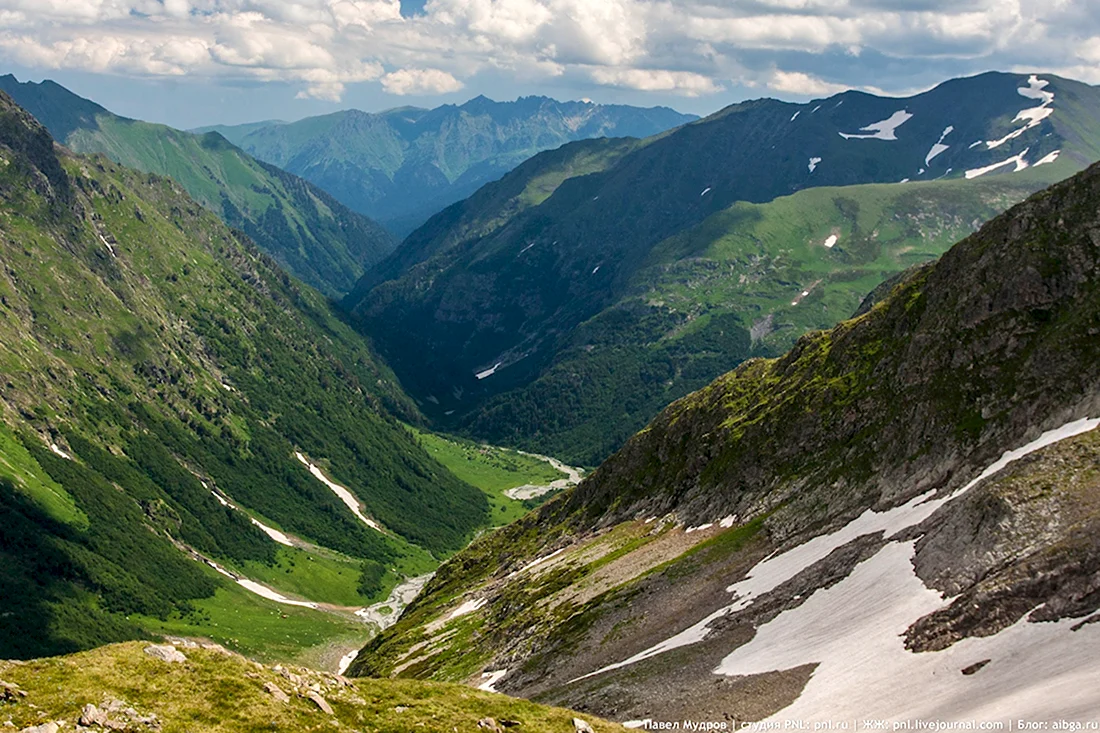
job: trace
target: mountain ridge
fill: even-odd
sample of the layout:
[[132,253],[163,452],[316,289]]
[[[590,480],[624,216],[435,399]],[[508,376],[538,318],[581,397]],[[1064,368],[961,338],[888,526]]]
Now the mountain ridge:
[[380,225],[348,209],[327,193],[304,180],[250,156],[216,133],[197,135],[162,125],[121,117],[49,80],[40,83],[21,83],[11,74],[0,78],[0,87],[37,115],[58,140],[79,153],[101,153],[129,167],[175,178],[193,197],[229,224],[242,230],[295,275],[333,297],[346,292],[368,266],[390,252],[397,243]]
[[599,105],[583,102],[562,102],[543,96],[521,97],[513,102],[497,102],[481,95],[462,104],[447,104],[433,109],[401,108],[374,113],[353,109],[262,128],[222,126],[197,129],[218,131],[255,156],[304,177],[333,194],[352,209],[389,224],[403,236],[439,210],[467,196],[535,154],[573,140],[609,136],[645,137],[698,118],[663,107],[639,108],[622,105]]
[[[667,402],[701,386],[749,355],[777,355],[805,330],[826,327],[853,312],[864,295],[889,276],[919,261],[936,257],[960,237],[1025,196],[1076,171],[1100,149],[1094,137],[1077,133],[1100,117],[1100,93],[1093,87],[1051,76],[989,74],[947,83],[903,101],[850,92],[800,105],[772,100],[749,101],[643,142],[579,142],[541,154],[467,200],[438,214],[366,275],[343,303],[377,344],[413,395],[440,426],[590,464],[605,457]],[[605,404],[576,390],[601,379],[600,393],[623,389]],[[859,132],[901,111],[912,116],[873,132]],[[1018,158],[1021,162],[967,179],[963,173]],[[950,146],[925,162],[948,126]],[[580,422],[589,418],[599,427],[582,435]],[[422,369],[424,348],[432,355],[432,370]],[[707,347],[678,343],[691,334]]]

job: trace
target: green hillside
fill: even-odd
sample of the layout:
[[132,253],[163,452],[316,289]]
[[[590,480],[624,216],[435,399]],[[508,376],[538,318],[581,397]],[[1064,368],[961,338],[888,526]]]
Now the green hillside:
[[[1096,158],[1100,94],[1094,87],[1047,75],[986,74],[952,81],[907,99],[848,92],[802,105],[764,99],[740,103],[693,123],[642,141],[582,141],[535,157],[499,181],[435,216],[363,277],[344,303],[424,410],[440,428],[553,454],[576,464],[597,464],[667,404],[754,355],[780,354],[807,330],[828,327],[854,312],[865,295],[893,274],[942,254],[949,245],[1023,197],[1071,174]],[[1052,112],[1035,126],[1022,128],[1016,114],[1038,104],[1052,104]],[[901,120],[886,134],[859,132],[887,119]]]
[[228,225],[242,230],[264,250],[298,277],[330,296],[346,293],[367,268],[389,253],[397,242],[375,222],[353,212],[324,191],[302,179],[247,155],[216,133],[198,135],[159,125],[120,117],[48,80],[40,84],[20,83],[11,75],[0,78],[0,87],[35,116],[60,141],[77,153],[102,153],[124,166],[172,178],[195,200],[221,217]]
[[[122,168],[102,156],[81,158],[55,146],[47,132],[4,95],[0,107],[0,424],[0,657],[23,657],[70,651],[140,635],[165,623],[201,628],[212,608],[201,604],[241,589],[195,557],[247,578],[250,567],[282,570],[257,574],[283,593],[305,593],[323,585],[331,600],[365,603],[403,575],[423,574],[441,557],[460,549],[489,518],[487,497],[433,460],[392,413],[416,420],[416,410],[360,337],[335,315],[322,295],[293,281],[239,232],[232,231],[166,179]],[[346,618],[293,607],[317,639],[363,627]],[[356,516],[316,473],[347,488],[377,529]],[[234,603],[222,603],[220,638],[236,639],[255,623],[233,628]],[[294,538],[296,550],[277,544],[253,519]],[[326,573],[311,581],[291,566],[315,561]],[[279,622],[278,605],[259,599],[260,613]],[[317,466],[312,476],[297,454]]]

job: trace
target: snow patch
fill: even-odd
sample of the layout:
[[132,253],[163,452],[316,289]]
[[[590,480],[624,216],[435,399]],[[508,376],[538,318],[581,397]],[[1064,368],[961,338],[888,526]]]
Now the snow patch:
[[732,527],[736,520],[736,515],[728,515],[721,520],[720,519],[719,526],[722,528],[728,528]]
[[988,148],[993,149],[1037,126],[1054,112],[1052,105],[1054,94],[1043,90],[1050,83],[1046,80],[1041,80],[1035,75],[1031,75],[1028,80],[1028,86],[1016,89],[1021,96],[1041,101],[1039,106],[1022,110],[1013,118],[1013,123],[1022,122],[1026,123],[1023,127],[1016,129],[1000,139],[986,142]]
[[307,467],[310,473],[324,484],[363,522],[377,531],[382,532],[381,526],[376,522],[363,514],[357,499],[348,489],[331,481],[316,465],[312,463],[300,452],[296,452],[295,456],[301,463]]
[[381,630],[393,625],[398,619],[403,609],[414,600],[434,574],[430,573],[425,575],[407,579],[392,590],[386,600],[355,611],[355,615],[366,622],[376,624]]
[[488,369],[475,373],[476,379],[481,380],[493,375],[501,368],[503,362],[498,362]]
[[73,460],[71,455],[62,450],[56,443],[50,443],[50,450],[58,456],[68,460]]
[[795,121],[800,114],[802,110],[799,110],[794,113],[790,119],[790,123],[791,122]]
[[355,649],[350,651],[342,657],[338,665],[338,674],[343,675],[357,657],[359,653],[359,649]]
[[568,548],[561,548],[547,555],[537,559],[524,566],[519,572],[524,572],[544,563],[565,551]]
[[452,620],[471,613],[475,612],[486,605],[488,599],[483,599],[469,600],[464,602],[457,608],[448,615],[448,620]]
[[597,265],[592,271],[591,274],[593,274],[593,275],[597,273],[601,266]]
[[926,166],[930,164],[932,160],[950,148],[950,146],[943,144],[944,139],[954,130],[954,127],[949,125],[943,132],[937,142],[931,148],[925,158],[925,164]]
[[1018,172],[1027,168],[1029,164],[1024,158],[1029,149],[1025,149],[1024,151],[1003,161],[985,167],[967,170],[964,175],[966,179],[972,179],[986,174],[1003,167],[1010,165],[1014,165],[1014,172]]
[[496,692],[495,685],[504,677],[509,673],[508,669],[499,670],[486,672],[481,675],[482,682],[478,685],[478,689],[483,691]]
[[700,197],[706,194],[712,190],[712,188],[708,186],[700,193]]
[[529,250],[536,245],[534,241],[526,246],[521,250],[520,250],[519,254],[522,254]]
[[704,523],[704,524],[687,528],[685,531],[685,534],[689,534],[698,531],[703,531],[709,529],[714,526],[714,523]]
[[897,140],[896,129],[914,116],[905,110],[899,110],[886,119],[866,126],[859,130],[868,134],[856,134],[839,133],[844,139],[868,139]]
[[826,248],[833,248],[836,244],[838,240],[838,236],[835,234],[830,234],[823,243]]
[[[728,587],[727,591],[735,596],[732,604],[718,609],[700,621],[667,639],[621,662],[615,663],[578,678],[575,681],[624,667],[674,649],[697,643],[708,635],[711,622],[730,613],[745,609],[759,597],[771,591],[826,557],[835,550],[862,536],[880,534],[887,538],[922,522],[947,503],[961,496],[982,481],[1024,456],[1065,439],[1093,430],[1100,425],[1100,418],[1084,418],[1043,433],[1038,438],[1016,449],[1007,451],[962,488],[950,494],[939,496],[933,491],[918,496],[903,505],[881,512],[869,509],[844,527],[832,533],[816,537],[787,551],[769,556],[753,567],[746,578]],[[910,600],[891,591],[884,594],[882,602],[888,609],[892,603],[908,604]],[[892,543],[886,548],[902,547],[911,557],[912,543]],[[933,610],[943,602],[937,593],[925,590],[936,598]],[[882,562],[889,563],[891,559],[889,552]],[[871,611],[872,616],[885,611]]]
[[244,588],[257,595],[281,604],[295,606],[317,609],[318,605],[312,602],[292,600],[273,590],[267,587],[249,579],[241,577],[236,577],[235,581]]
[[811,112],[811,114],[813,114],[817,112],[817,111],[821,109],[821,105],[817,105]]
[[1057,150],[1048,154],[1035,163],[1033,167],[1055,162],[1060,154],[1061,150]]
[[817,166],[823,159],[819,157],[810,157],[808,165],[808,169],[810,173],[814,172]]

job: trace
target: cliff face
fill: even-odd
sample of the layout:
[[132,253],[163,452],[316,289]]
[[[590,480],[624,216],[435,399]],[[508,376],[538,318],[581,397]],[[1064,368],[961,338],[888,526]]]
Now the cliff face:
[[1098,503],[1096,419],[1100,414],[1100,166],[1028,199],[954,247],[937,263],[911,272],[866,312],[829,330],[804,337],[786,357],[752,361],[668,408],[580,486],[509,528],[482,539],[446,565],[396,626],[363,650],[358,672],[477,681],[489,671],[498,689],[628,719],[675,719],[689,714],[748,719],[782,716],[905,715],[1058,714],[1059,704],[1094,710],[1100,700],[1057,693],[1059,683],[1095,673],[1100,634],[1090,621],[1100,604],[1096,527]]

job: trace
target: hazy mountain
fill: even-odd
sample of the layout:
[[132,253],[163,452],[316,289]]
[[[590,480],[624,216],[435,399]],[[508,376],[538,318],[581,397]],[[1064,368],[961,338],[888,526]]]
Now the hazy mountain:
[[698,118],[663,107],[650,108],[558,101],[544,97],[524,97],[512,102],[496,102],[481,95],[461,105],[445,105],[432,110],[404,107],[373,114],[353,109],[291,123],[207,127],[199,131],[216,131],[257,157],[303,177],[321,187],[354,210],[383,222],[402,237],[442,208],[464,198],[538,152],[559,147],[566,142],[597,137],[647,137]]
[[345,293],[363,272],[393,249],[397,241],[376,223],[348,209],[331,196],[302,179],[248,155],[216,134],[195,135],[165,126],[120,117],[48,80],[39,84],[18,82],[13,75],[0,77],[0,87],[40,120],[56,139],[78,153],[101,153],[130,168],[171,177],[196,200],[219,215],[227,224],[245,231],[258,245],[298,277],[331,296]]

